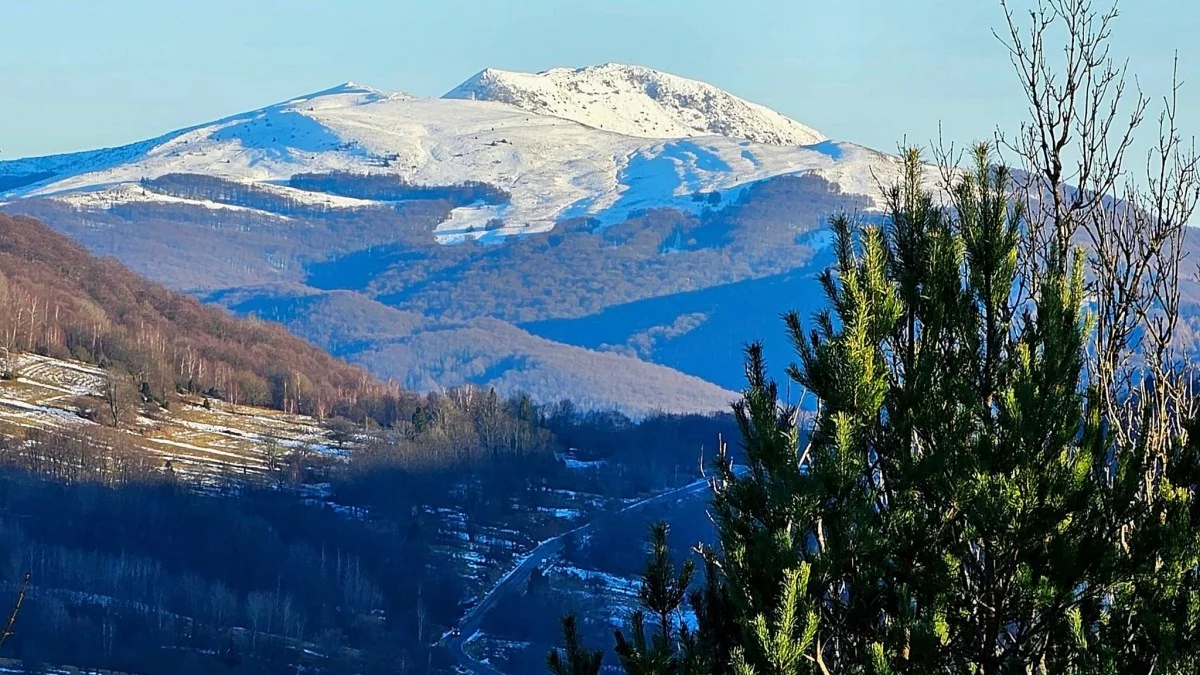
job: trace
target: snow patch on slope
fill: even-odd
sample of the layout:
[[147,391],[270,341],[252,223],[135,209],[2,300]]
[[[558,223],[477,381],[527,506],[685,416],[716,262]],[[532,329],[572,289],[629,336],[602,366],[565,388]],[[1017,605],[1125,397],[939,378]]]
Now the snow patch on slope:
[[94,191],[74,192],[61,196],[58,201],[77,208],[104,210],[128,204],[145,204],[149,203],[187,205],[202,207],[213,211],[224,210],[257,214],[272,219],[287,220],[284,216],[256,209],[198,199],[187,199],[154,192],[134,183],[124,183]]
[[716,135],[773,145],[811,145],[825,139],[819,132],[763,106],[744,100],[709,84],[638,66],[606,64],[578,69],[558,68],[535,74],[485,69],[446,94],[444,98],[496,101],[509,104],[531,112],[568,119],[596,128],[631,136],[650,138],[678,138]]

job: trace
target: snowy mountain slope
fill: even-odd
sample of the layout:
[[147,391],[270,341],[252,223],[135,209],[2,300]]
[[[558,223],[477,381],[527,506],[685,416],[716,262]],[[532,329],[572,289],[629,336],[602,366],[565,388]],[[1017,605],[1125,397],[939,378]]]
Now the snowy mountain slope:
[[[679,122],[674,127],[649,130],[678,138],[648,139],[646,128],[616,133],[554,115],[533,112],[509,103],[456,98],[422,99],[402,94],[389,94],[351,83],[120,148],[68,155],[0,162],[0,198],[39,197],[63,198],[77,192],[115,191],[82,201],[90,203],[126,203],[142,193],[129,190],[130,184],[171,173],[189,173],[276,187],[298,173],[346,172],[396,175],[414,184],[440,186],[480,180],[510,193],[508,204],[461,206],[436,228],[435,237],[444,244],[484,236],[491,238],[548,231],[565,218],[592,217],[603,223],[618,222],[639,209],[668,206],[688,211],[700,208],[691,196],[699,192],[727,192],[775,176],[811,172],[836,178],[849,191],[875,196],[874,174],[887,173],[892,159],[852,145],[827,141],[807,147],[778,144],[822,138],[799,124],[703,84],[639,68],[602,67],[583,71],[549,71],[571,84],[571,73],[609,73],[613,79],[621,119],[644,119],[644,105],[659,105],[658,119]],[[564,83],[558,102],[583,110],[594,90]],[[328,195],[295,190],[294,199],[336,207],[362,204],[331,201]],[[658,96],[625,92],[635,76],[649,78],[639,86],[658,92]],[[758,143],[732,136],[754,136],[777,144]],[[698,129],[727,135],[696,136]],[[586,83],[608,82],[591,76]],[[150,193],[145,199],[163,201]]]
[[655,138],[677,138],[715,135],[773,145],[810,145],[826,139],[820,133],[765,107],[744,100],[708,84],[643,67],[609,63],[604,65],[576,69],[558,68],[535,74],[486,69],[447,93],[444,98],[497,101],[513,105],[527,111],[565,118],[596,128],[636,137]]
[[[187,146],[195,141],[206,137],[205,131],[218,127],[232,126],[260,117],[266,118],[271,111],[288,106],[316,105],[326,101],[365,103],[382,97],[402,97],[406,94],[384,94],[376,90],[348,82],[338,86],[261,109],[169,132],[154,138],[116,147],[82,151],[56,155],[0,161],[0,196],[10,197],[72,190],[78,181],[64,180],[84,175],[99,177],[107,170],[142,164],[148,157],[157,156],[181,157],[189,155]],[[13,181],[21,176],[36,179],[27,182]],[[85,183],[90,189],[99,189],[107,186]]]

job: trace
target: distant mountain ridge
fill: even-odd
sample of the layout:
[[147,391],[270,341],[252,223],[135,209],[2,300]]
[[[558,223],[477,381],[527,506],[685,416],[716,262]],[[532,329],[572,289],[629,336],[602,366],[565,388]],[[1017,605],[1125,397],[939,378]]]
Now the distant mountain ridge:
[[238,312],[280,322],[291,331],[326,347],[331,353],[416,392],[471,385],[507,392],[524,392],[545,403],[566,399],[584,409],[618,409],[635,416],[662,410],[677,412],[707,412],[724,409],[737,397],[734,392],[697,377],[629,355],[552,342],[497,319],[481,318],[463,322],[437,321],[414,312],[400,311],[351,291],[316,292],[293,288],[230,289],[203,298]]
[[[604,224],[620,222],[641,209],[665,207],[694,212],[701,204],[690,199],[695,193],[735,193],[756,182],[786,175],[835,176],[844,191],[877,197],[877,177],[894,173],[893,158],[847,143],[831,141],[807,126],[708,84],[638,66],[610,64],[582,69],[553,69],[536,75],[487,69],[436,100],[384,92],[352,82],[121,147],[0,162],[0,199],[36,197],[89,202],[104,207],[157,200],[154,194],[130,192],[129,185],[169,174],[198,174],[276,189],[300,173],[345,172],[394,176],[412,185],[443,186],[469,181],[482,182],[511,193],[508,202],[458,206],[435,228],[434,235],[442,244],[545,232],[566,219],[585,218]],[[293,193],[295,199],[329,204],[328,194]],[[343,202],[332,206],[355,207],[363,204]],[[210,207],[212,199],[195,204]]]

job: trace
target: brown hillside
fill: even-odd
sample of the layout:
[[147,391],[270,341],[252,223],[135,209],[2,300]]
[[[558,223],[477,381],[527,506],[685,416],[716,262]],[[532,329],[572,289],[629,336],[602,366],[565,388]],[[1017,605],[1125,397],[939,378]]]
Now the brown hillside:
[[395,396],[361,369],[338,360],[275,324],[238,318],[134,274],[114,259],[93,257],[87,250],[32,218],[0,216],[0,347],[84,360],[132,376],[147,395],[165,402],[177,391],[205,392],[239,403],[255,404],[322,416],[337,412],[347,413],[367,402]]

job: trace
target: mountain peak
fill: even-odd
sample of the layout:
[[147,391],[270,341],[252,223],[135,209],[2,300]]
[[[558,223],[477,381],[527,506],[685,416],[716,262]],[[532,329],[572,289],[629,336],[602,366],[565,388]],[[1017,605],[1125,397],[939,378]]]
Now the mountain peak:
[[716,135],[773,145],[809,145],[826,139],[819,132],[763,106],[749,102],[709,84],[641,66],[615,63],[577,68],[555,68],[537,73],[525,73],[486,68],[445,94],[443,98],[483,100],[506,103],[534,113],[557,116],[589,126],[630,136],[650,138],[677,138]]
[[291,104],[329,97],[348,96],[355,97],[364,101],[369,101],[398,96],[408,96],[403,94],[389,94],[375,88],[363,85],[353,81],[347,81],[339,85],[300,96],[285,102]]

